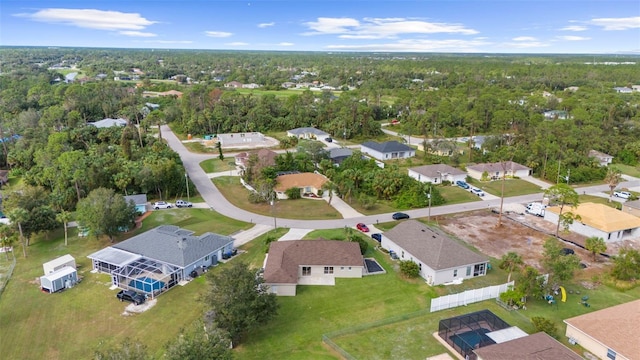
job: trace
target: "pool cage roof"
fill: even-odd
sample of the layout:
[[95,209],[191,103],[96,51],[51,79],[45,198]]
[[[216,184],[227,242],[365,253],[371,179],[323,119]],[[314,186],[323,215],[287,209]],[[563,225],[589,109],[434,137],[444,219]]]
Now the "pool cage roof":
[[[130,284],[133,281],[138,281],[142,280],[148,282],[161,282],[166,284],[171,277],[171,275],[180,271],[179,267],[157,260],[141,257],[112,272],[112,274],[118,276],[119,282],[122,285]],[[162,292],[151,285],[147,291],[145,288],[135,288],[134,290],[146,293],[154,297],[157,293]]]
[[472,360],[477,358],[473,350],[478,348],[495,344],[495,341],[490,338],[487,334],[494,331],[505,329],[511,327],[510,325],[489,310],[483,310],[446,319],[440,320],[438,335],[463,356],[467,357]]

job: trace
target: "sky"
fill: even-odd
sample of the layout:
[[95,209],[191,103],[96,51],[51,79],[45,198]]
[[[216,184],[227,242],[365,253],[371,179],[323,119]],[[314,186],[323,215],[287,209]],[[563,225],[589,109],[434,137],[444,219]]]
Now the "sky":
[[367,0],[296,0],[127,0],[1,0],[0,5],[0,46],[42,46],[120,48],[240,50],[355,52],[519,53],[592,54],[640,53],[640,0],[506,0],[502,1],[486,0]]

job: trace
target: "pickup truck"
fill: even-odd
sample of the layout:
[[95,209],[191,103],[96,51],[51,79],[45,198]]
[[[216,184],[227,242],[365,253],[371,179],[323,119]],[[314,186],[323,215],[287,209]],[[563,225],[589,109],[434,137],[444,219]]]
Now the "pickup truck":
[[186,207],[190,208],[194,205],[192,203],[187,201],[181,200],[176,200],[175,205],[179,208]]
[[157,201],[159,202],[152,203],[153,210],[154,209],[156,210],[161,209],[168,209],[172,208],[173,205],[171,203],[163,201]]
[[131,302],[137,305],[143,304],[144,303],[146,299],[144,295],[131,290],[121,290],[121,291],[117,293],[116,297],[122,302],[125,301]]

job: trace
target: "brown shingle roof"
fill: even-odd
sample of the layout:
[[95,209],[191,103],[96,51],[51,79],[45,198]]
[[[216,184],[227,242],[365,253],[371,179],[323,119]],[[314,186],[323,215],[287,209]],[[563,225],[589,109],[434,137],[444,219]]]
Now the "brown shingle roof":
[[[470,169],[481,172],[487,171],[488,173],[499,172],[503,172],[503,168],[502,163],[498,162],[496,163],[484,163],[473,165],[467,166],[467,169]],[[528,170],[532,170],[525,166],[512,161],[506,161],[505,166],[507,172],[511,171]]]
[[268,166],[273,166],[276,162],[275,160],[278,155],[277,153],[268,149],[261,149],[256,152],[243,152],[239,153],[234,157],[241,162],[243,166],[246,166],[248,162],[250,156],[255,153],[258,158],[258,164],[260,168]]
[[586,314],[564,320],[564,322],[579,330],[590,337],[629,359],[640,359],[640,342],[638,336],[638,324],[640,324],[640,299],[627,303],[607,308]]
[[414,220],[408,220],[399,224],[392,229],[383,234],[389,239],[422,262],[434,270],[439,270],[472,264],[480,263],[488,261],[487,257],[472,251],[455,240],[433,228],[429,227],[418,221]]
[[483,360],[511,360],[515,359],[528,360],[582,360],[582,357],[578,355],[562,344],[544,332],[534,334],[505,342],[484,347],[473,351]]
[[283,241],[273,242],[270,244],[269,251],[264,273],[264,277],[265,283],[297,283],[298,275],[298,270],[300,266],[311,266],[316,265],[323,266],[363,266],[363,258],[360,252],[360,248],[358,242],[352,242],[329,240],[295,240],[291,241]]
[[[580,204],[575,208],[564,207],[563,213],[569,211],[581,217],[580,222],[593,228],[609,233],[622,230],[640,228],[640,218],[634,216],[624,212],[615,209],[606,205],[588,202]],[[554,206],[545,209],[558,215],[560,211],[560,206]]]
[[273,190],[280,191],[284,191],[288,189],[296,187],[300,188],[308,186],[314,187],[316,189],[321,189],[323,184],[329,180],[327,178],[319,174],[313,173],[301,173],[299,174],[290,174],[278,176],[276,179],[277,183]]

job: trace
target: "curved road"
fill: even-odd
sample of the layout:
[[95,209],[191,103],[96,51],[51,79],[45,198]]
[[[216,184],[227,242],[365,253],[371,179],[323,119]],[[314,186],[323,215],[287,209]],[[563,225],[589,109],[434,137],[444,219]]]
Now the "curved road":
[[[190,178],[205,201],[212,209],[228,217],[256,224],[270,225],[274,223],[273,217],[252,213],[236,207],[224,198],[199,164],[205,160],[218,157],[213,154],[196,154],[189,151],[175,135],[167,125],[163,125],[162,131],[163,137],[174,151],[178,153]],[[351,227],[358,223],[374,224],[379,221],[383,222],[392,221],[391,213],[333,220],[302,220],[277,218],[278,226],[291,228],[306,229],[328,229],[341,228],[346,226]],[[498,207],[501,199],[496,199],[427,208],[403,211],[413,217],[423,217],[440,215]],[[505,198],[503,203],[524,203],[542,200],[543,192],[539,193]],[[610,190],[607,185],[600,185],[580,188],[575,189],[580,193],[596,193]],[[640,186],[640,181],[632,181],[619,184],[625,187],[631,187]]]

